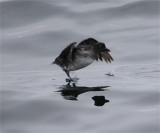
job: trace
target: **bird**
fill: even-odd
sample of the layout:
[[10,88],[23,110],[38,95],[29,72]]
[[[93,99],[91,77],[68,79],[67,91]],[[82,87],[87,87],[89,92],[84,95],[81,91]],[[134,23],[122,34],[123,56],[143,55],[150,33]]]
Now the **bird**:
[[115,61],[109,53],[111,51],[107,48],[103,42],[100,42],[93,38],[89,38],[82,41],[77,45],[76,46],[77,42],[74,42],[68,45],[60,54],[52,63],[53,64],[55,64],[62,68],[65,73],[66,73],[69,78],[68,81],[66,78],[66,81],[71,82],[69,81],[74,81],[74,79],[70,77],[70,71],[75,71],[86,67],[92,63],[96,60],[97,61],[103,61],[103,60],[108,63],[108,62],[111,63],[111,61]]

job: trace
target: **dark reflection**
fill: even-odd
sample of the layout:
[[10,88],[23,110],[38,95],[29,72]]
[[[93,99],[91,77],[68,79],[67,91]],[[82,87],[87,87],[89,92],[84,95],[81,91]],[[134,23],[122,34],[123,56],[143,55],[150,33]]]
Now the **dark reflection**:
[[102,96],[95,96],[91,98],[95,101],[95,104],[93,105],[98,106],[102,106],[106,103],[110,101],[104,98],[106,97]]
[[[59,91],[57,92],[61,92],[61,95],[65,98],[63,99],[70,100],[79,100],[77,99],[78,95],[79,95],[86,92],[93,91],[104,91],[107,89],[103,89],[108,87],[110,86],[106,86],[92,87],[81,86],[77,86],[73,83],[74,84],[67,83],[69,84],[61,86]],[[105,97],[104,100],[105,102]],[[95,97],[97,97],[96,95]]]

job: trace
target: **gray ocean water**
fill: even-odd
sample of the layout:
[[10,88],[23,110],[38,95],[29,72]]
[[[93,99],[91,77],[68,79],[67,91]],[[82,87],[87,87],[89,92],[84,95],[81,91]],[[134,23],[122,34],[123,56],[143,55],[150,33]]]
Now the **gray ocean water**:
[[[160,47],[159,30],[160,2],[155,0],[74,0],[67,1],[63,0],[20,0],[16,1],[10,0],[0,0],[1,16],[0,22],[1,24],[1,71],[0,110],[1,118],[0,125],[0,132],[3,133],[160,133],[160,116],[159,112],[160,98]],[[71,74],[80,78],[77,84],[67,84],[65,80],[67,77],[63,71],[57,66],[50,64],[68,44],[72,42],[79,42],[90,37],[92,37],[106,44],[107,48],[109,48],[114,59],[113,64],[107,64],[104,62],[95,62],[86,68],[76,71]]]

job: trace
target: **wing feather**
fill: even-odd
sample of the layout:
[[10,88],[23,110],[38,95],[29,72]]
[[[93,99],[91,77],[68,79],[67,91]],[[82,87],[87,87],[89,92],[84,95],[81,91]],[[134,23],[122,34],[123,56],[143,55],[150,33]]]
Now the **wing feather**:
[[111,55],[106,51],[107,52],[101,52],[101,55],[104,60],[108,63],[109,61],[111,64],[111,61],[114,61]]
[[73,52],[75,48],[76,42],[74,42],[72,43],[65,48],[61,53],[55,60],[52,64],[56,64],[63,67],[63,66],[67,66],[68,68],[68,65],[71,61],[72,63],[72,60]]
[[67,58],[67,62],[70,63],[72,62],[72,58],[74,47],[75,49],[75,44],[77,43],[74,42],[70,44],[69,47],[68,55],[66,56]]

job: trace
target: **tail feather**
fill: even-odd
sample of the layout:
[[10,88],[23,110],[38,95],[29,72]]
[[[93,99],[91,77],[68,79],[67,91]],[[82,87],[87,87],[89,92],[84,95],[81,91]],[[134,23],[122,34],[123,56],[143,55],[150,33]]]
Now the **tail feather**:
[[51,64],[56,64],[54,60]]

